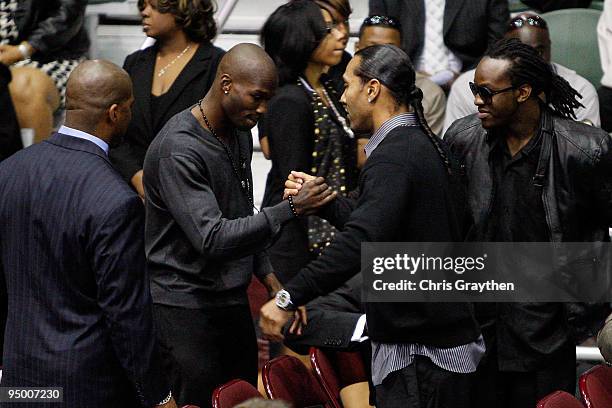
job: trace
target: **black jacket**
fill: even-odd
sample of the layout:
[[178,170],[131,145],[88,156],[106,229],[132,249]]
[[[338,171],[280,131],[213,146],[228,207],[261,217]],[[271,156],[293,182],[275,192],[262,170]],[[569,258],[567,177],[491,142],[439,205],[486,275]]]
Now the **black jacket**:
[[[456,168],[453,177],[449,177],[436,149],[419,128],[399,127],[390,132],[369,157],[360,175],[359,186],[360,196],[353,209],[350,199],[339,197],[323,215],[341,231],[319,257],[304,268],[285,286],[295,304],[302,305],[317,296],[335,289],[360,270],[361,242],[446,242],[461,241],[464,235],[466,207],[464,192],[457,178],[459,172]],[[415,343],[444,348],[470,343],[480,335],[470,303],[432,303],[367,303],[365,307],[369,337],[375,341],[389,343]]]
[[[508,0],[454,0],[447,1],[444,13],[443,29],[444,41],[446,45],[463,63],[462,71],[469,70],[475,66],[488,47],[503,36],[506,30],[506,24],[509,18]],[[402,39],[403,47],[414,62],[422,51],[425,35],[425,0],[369,0],[369,15],[378,14],[397,17],[402,25]]]
[[76,59],[82,57],[87,53],[90,43],[84,23],[85,19],[85,10],[88,0],[19,0],[15,16],[16,23],[19,34],[15,44],[26,40],[38,51],[32,56],[33,60],[44,62],[65,59]]
[[[612,138],[604,130],[553,115],[544,110],[544,114],[550,116],[552,129],[543,135],[539,167],[543,169],[534,181],[542,185],[542,194],[550,241],[555,242],[593,242],[610,240],[608,228],[612,225]],[[468,199],[474,221],[477,226],[485,221],[490,212],[493,195],[493,181],[488,161],[488,157],[490,137],[475,114],[455,121],[445,134],[445,139],[453,152],[465,167],[468,183]]]
[[[542,188],[542,198],[550,242],[576,242],[609,241],[608,227],[612,224],[612,138],[600,129],[553,115],[543,109],[542,143],[537,173],[532,181]],[[558,304],[517,304],[500,304],[492,314],[490,308],[479,315],[487,343],[493,341],[499,344],[500,355],[499,368],[517,371],[532,370],[546,362],[557,359],[572,345],[571,340],[578,341],[593,334],[610,308],[604,305],[571,303],[565,305],[565,310]],[[455,155],[465,167],[468,185],[468,201],[478,231],[486,222],[490,213],[495,189],[491,169],[489,165],[489,144],[494,136],[483,129],[476,114],[455,121],[444,136]],[[478,310],[482,312],[485,308],[479,305]]]
[[186,65],[164,97],[162,105],[158,108],[157,117],[152,117],[151,108],[151,93],[157,49],[155,45],[128,55],[123,66],[132,79],[135,102],[132,108],[132,119],[121,145],[111,150],[110,155],[112,162],[125,179],[129,181],[135,173],[142,169],[146,151],[149,145],[167,121],[175,115],[191,106],[206,95],[212,84],[221,58],[224,54],[223,50],[208,43],[200,45],[192,58]]

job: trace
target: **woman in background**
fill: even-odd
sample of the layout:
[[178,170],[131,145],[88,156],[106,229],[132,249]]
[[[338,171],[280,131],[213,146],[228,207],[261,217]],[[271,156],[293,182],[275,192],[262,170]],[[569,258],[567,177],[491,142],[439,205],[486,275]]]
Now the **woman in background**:
[[154,45],[129,55],[124,62],[124,68],[133,80],[135,101],[132,110],[132,120],[121,145],[111,150],[110,156],[116,167],[127,181],[134,187],[140,196],[144,199],[144,191],[142,181],[142,167],[147,148],[158,132],[172,116],[194,104],[206,94],[212,84],[220,60],[224,53],[221,49],[213,46],[211,42],[216,34],[216,26],[213,16],[215,7],[212,0],[139,0],[138,5],[142,18],[143,32],[156,40]]
[[84,25],[86,0],[47,0],[43,1],[23,0],[0,0],[0,63],[10,67],[12,76],[9,88],[19,124],[22,129],[32,129],[34,143],[48,138],[53,128],[54,114],[63,104],[67,79],[74,68],[84,59],[89,48],[90,42]]
[[[339,101],[339,96],[327,73],[329,68],[340,63],[348,40],[345,20],[336,21],[328,10],[309,0],[296,0],[278,8],[267,20],[262,31],[262,44],[278,66],[280,87],[275,97],[270,101],[265,121],[264,132],[269,141],[272,166],[268,178],[262,206],[270,206],[281,201],[286,178],[291,170],[302,170],[325,178],[330,186],[341,194],[346,194],[355,188],[357,179],[355,139],[348,125],[345,112]],[[285,225],[280,237],[268,251],[277,276],[281,282],[287,281],[331,242],[336,230],[325,221],[317,217],[310,217],[304,221],[297,219]]]

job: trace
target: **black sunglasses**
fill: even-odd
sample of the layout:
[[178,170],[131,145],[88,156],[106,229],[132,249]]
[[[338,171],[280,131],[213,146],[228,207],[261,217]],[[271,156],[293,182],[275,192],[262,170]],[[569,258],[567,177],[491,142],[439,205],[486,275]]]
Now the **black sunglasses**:
[[479,95],[485,104],[491,104],[493,96],[502,93],[513,90],[517,88],[513,86],[499,90],[491,90],[485,86],[479,86],[472,82],[469,82],[469,86],[471,91],[474,96]]
[[526,24],[532,26],[538,27],[544,29],[548,29],[547,24],[544,19],[537,15],[529,16],[520,15],[512,19],[508,24],[509,31],[510,30],[518,29],[522,27]]

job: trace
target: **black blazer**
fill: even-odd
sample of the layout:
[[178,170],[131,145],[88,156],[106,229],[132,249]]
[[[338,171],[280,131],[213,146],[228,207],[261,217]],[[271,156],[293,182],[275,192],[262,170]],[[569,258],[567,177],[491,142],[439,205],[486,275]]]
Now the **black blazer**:
[[142,202],[113,168],[103,151],[92,142],[56,133],[48,140],[16,153],[0,164],[0,268],[6,279],[9,306],[5,340],[2,386],[13,387],[59,386],[64,388],[64,404],[68,407],[120,407],[153,406],[166,396],[169,389],[160,376],[159,360],[155,348],[148,277],[145,272],[144,235],[144,214]]
[[[506,24],[509,18],[508,0],[447,0],[444,12],[443,32],[445,45],[463,62],[462,71],[470,70],[477,64],[489,45],[502,38],[506,30]],[[369,15],[378,14],[397,17],[402,25],[402,37],[403,47],[414,62],[420,54],[424,43],[425,27],[425,5],[424,0],[369,0]]]
[[142,169],[145,155],[149,145],[159,131],[171,117],[189,107],[205,96],[212,85],[220,60],[225,52],[209,43],[201,44],[192,58],[188,63],[167,92],[159,109],[157,117],[152,117],[151,108],[151,93],[157,49],[156,45],[152,46],[129,55],[124,62],[124,68],[129,74],[133,82],[135,101],[132,110],[132,119],[121,145],[111,150],[110,156],[113,163],[125,179],[129,181],[135,173]]
[[87,0],[18,0],[18,6],[14,13],[15,21],[19,35],[13,44],[18,44],[23,41],[27,41],[38,51],[32,56],[33,60],[44,62],[66,59],[76,59],[84,56],[88,51],[90,42],[85,25],[85,11],[87,4]]

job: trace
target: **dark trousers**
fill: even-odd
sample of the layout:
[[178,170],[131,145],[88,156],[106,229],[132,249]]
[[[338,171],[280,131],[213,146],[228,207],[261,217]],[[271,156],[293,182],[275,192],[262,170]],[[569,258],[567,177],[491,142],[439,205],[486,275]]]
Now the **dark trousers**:
[[155,304],[153,311],[165,370],[169,379],[172,391],[179,406],[193,404],[203,408],[210,407],[213,390],[218,386],[237,378],[245,380],[257,386],[257,344],[252,319],[248,304],[216,309],[186,309]]
[[375,387],[377,408],[472,408],[473,374],[463,374],[450,372],[435,365],[429,358],[416,355],[411,365],[388,375],[381,384]]
[[575,350],[570,350],[567,354],[536,370],[525,372],[499,371],[497,361],[497,353],[493,350],[487,352],[487,357],[481,361],[476,374],[476,408],[534,408],[539,400],[553,391],[562,390],[571,394],[575,394],[576,378],[576,371]]
[[598,90],[599,103],[600,107],[601,127],[604,130],[608,132],[612,132],[612,88],[601,86]]

